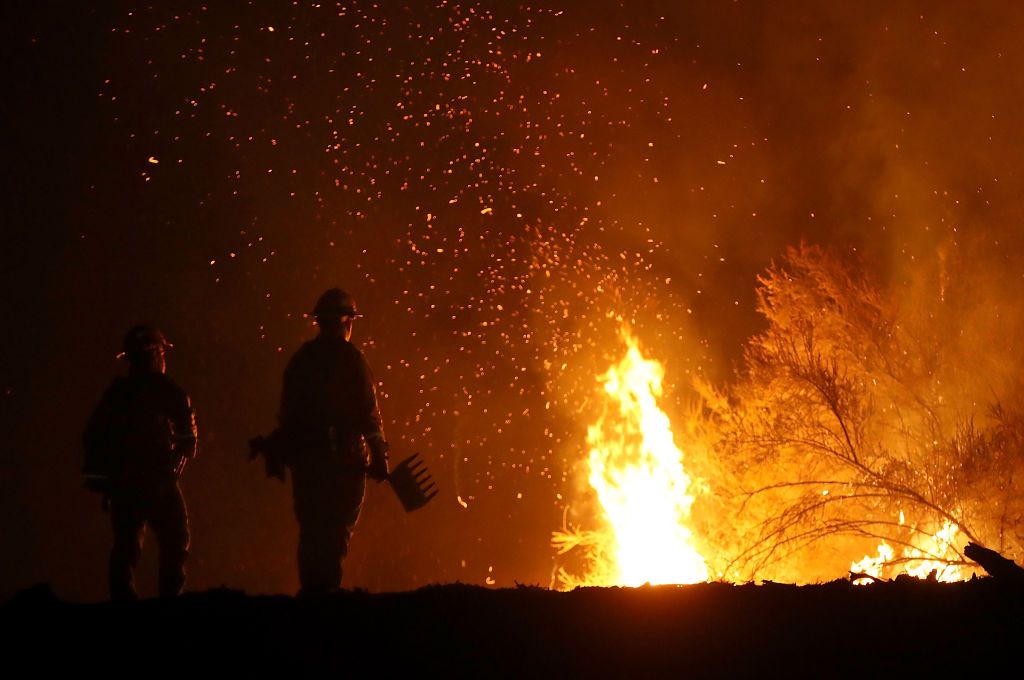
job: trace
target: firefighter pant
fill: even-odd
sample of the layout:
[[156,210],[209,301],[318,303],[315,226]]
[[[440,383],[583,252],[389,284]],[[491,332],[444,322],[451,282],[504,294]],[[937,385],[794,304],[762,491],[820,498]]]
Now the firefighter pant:
[[347,554],[350,539],[359,516],[365,489],[365,474],[362,469],[328,463],[319,464],[297,465],[292,467],[294,507],[299,526],[298,562],[301,594],[322,594],[340,590],[342,576],[342,561]]
[[110,512],[114,535],[114,543],[109,562],[109,583],[111,598],[115,600],[135,599],[136,595],[134,583],[134,570],[140,559],[145,529],[147,524],[155,533],[160,552],[159,569],[159,592],[161,597],[173,597],[180,593],[185,581],[185,564],[190,540],[186,505],[178,485],[172,481],[147,491],[115,494],[110,499]]

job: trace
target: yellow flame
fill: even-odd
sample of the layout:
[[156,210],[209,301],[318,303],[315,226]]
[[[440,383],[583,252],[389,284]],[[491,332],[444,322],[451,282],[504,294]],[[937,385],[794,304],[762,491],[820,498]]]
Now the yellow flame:
[[[875,556],[866,555],[862,560],[853,562],[850,568],[851,573],[860,573],[882,579],[884,574],[896,575],[901,572],[917,578],[926,579],[934,572],[936,580],[943,582],[953,582],[965,580],[969,577],[961,565],[949,563],[959,559],[959,553],[957,549],[957,537],[959,527],[947,519],[941,528],[933,534],[916,534],[911,546],[905,547],[900,562],[893,562],[896,558],[895,550],[883,540],[880,544]],[[854,582],[860,584],[867,583],[867,579],[859,579]],[[904,523],[903,511],[900,511],[900,525]]]
[[691,544],[692,534],[687,525],[694,496],[688,492],[691,480],[683,468],[683,454],[675,444],[670,421],[657,402],[662,393],[663,368],[660,363],[643,356],[634,337],[624,329],[621,334],[627,346],[626,356],[602,376],[606,400],[601,417],[588,429],[589,461],[589,483],[596,492],[614,539],[614,547],[609,552],[615,563],[601,568],[618,585],[702,583],[708,579],[708,570],[704,559]]

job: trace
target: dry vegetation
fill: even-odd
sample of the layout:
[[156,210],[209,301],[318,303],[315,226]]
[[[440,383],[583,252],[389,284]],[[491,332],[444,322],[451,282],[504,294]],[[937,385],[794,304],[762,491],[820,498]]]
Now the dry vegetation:
[[[804,582],[836,577],[883,540],[896,549],[893,567],[905,559],[904,549],[945,564],[967,564],[961,549],[970,540],[1014,557],[1024,554],[1024,416],[1007,367],[1014,366],[1012,331],[993,304],[987,320],[976,277],[956,276],[956,262],[895,288],[885,289],[865,275],[866,267],[815,247],[792,248],[759,278],[758,307],[767,327],[749,341],[737,378],[724,389],[702,385],[702,408],[683,436],[697,472],[710,485],[694,512],[718,573],[732,580],[763,578]],[[950,522],[960,529],[949,550],[922,549],[923,541]]]

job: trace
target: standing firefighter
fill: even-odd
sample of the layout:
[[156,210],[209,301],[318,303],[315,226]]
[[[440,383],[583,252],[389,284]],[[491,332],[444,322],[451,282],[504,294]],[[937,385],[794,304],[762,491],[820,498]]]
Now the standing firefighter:
[[87,423],[84,435],[85,463],[85,487],[103,495],[105,508],[109,509],[114,535],[114,543],[109,562],[109,587],[112,600],[132,600],[137,597],[134,585],[134,570],[140,558],[145,527],[149,526],[154,532],[160,549],[159,591],[162,598],[179,595],[184,584],[189,542],[187,511],[178,482],[186,462],[195,456],[197,431],[189,397],[166,373],[165,351],[172,347],[160,331],[148,325],[136,325],[125,336],[121,357],[128,361],[128,374],[114,379]]
[[337,287],[322,294],[313,311],[320,332],[316,338],[305,343],[291,359],[285,371],[276,447],[278,455],[268,452],[268,470],[284,461],[291,470],[295,513],[299,524],[298,564],[302,595],[314,595],[336,592],[340,587],[344,557],[363,502],[366,475],[380,482],[388,479],[388,445],[383,435],[371,372],[361,351],[350,342],[354,320],[360,316],[350,295]]

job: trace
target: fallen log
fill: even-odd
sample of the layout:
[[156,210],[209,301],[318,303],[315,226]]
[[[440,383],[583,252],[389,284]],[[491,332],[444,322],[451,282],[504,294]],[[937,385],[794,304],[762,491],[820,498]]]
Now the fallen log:
[[984,568],[986,572],[994,578],[1008,580],[1024,585],[1024,568],[997,552],[974,543],[969,543],[964,550],[964,554]]

